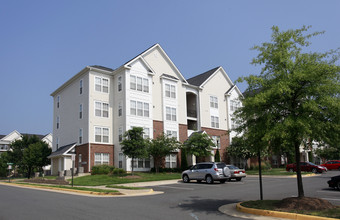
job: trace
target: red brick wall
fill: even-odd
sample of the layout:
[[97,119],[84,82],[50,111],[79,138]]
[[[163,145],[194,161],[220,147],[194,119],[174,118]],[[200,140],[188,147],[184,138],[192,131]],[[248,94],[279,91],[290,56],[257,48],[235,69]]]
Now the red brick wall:
[[90,164],[92,169],[92,166],[94,166],[95,153],[108,153],[109,155],[109,165],[112,166],[114,165],[114,145],[110,145],[98,144],[91,143],[90,151],[91,153],[91,158]]
[[[179,124],[179,141],[182,143],[188,139],[188,126],[184,124]],[[177,155],[177,166],[180,167],[181,167],[181,151],[179,151]]]
[[84,145],[80,145],[75,147],[76,155],[75,163],[75,167],[78,168],[79,162],[78,164],[79,160],[79,154],[83,155],[82,156],[82,162],[87,162],[86,164],[83,164],[80,166],[84,167],[84,173],[90,172],[88,170],[88,145],[89,144],[82,144]]
[[229,136],[227,132],[227,130],[219,130],[210,128],[206,128],[202,127],[201,129],[205,131],[209,136],[220,136],[220,148],[219,152],[221,156],[222,161],[227,162],[227,155],[226,150],[230,143],[229,142]]
[[164,133],[163,127],[164,129],[163,123],[162,121],[158,121],[154,120],[153,123],[153,138],[157,138],[160,135]]

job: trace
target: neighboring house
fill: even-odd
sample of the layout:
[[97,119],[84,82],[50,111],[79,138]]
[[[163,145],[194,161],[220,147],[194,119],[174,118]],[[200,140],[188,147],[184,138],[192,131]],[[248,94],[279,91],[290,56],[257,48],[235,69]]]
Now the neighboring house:
[[[120,143],[125,132],[133,127],[144,127],[145,137],[153,138],[163,133],[176,137],[180,142],[184,142],[194,131],[205,131],[215,142],[223,158],[230,141],[228,131],[231,125],[229,101],[234,100],[234,93],[241,94],[237,88],[232,82],[222,67],[218,67],[186,80],[158,43],[116,69],[99,66],[87,66],[51,94],[54,102],[53,125],[53,152],[50,157],[52,165],[52,174],[56,175],[59,171],[68,170],[72,167],[71,156],[74,150],[75,156],[75,167],[84,167],[84,172],[90,172],[93,165],[104,164],[112,165],[131,171],[131,159],[126,157],[122,152]],[[149,171],[152,165],[152,158],[136,159],[134,171]],[[180,167],[180,151],[177,150],[165,158],[166,167]]]
[[[46,135],[35,134],[19,133],[19,132],[15,130],[10,133],[11,134],[5,135],[0,135],[0,154],[9,150],[10,150],[10,146],[13,141],[22,139],[23,136],[28,135],[26,136],[31,136],[35,135],[36,136],[41,140],[48,144],[49,147],[52,148],[52,140],[53,142],[52,134],[50,133]],[[45,174],[49,174],[50,169],[50,165],[43,167]]]

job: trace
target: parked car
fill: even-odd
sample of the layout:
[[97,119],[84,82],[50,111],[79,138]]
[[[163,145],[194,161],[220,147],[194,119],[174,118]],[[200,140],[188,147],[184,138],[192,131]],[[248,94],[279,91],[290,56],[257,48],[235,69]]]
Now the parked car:
[[329,186],[329,187],[334,188],[338,188],[336,189],[340,190],[340,175],[339,176],[335,176],[330,178],[332,179],[327,182]]
[[[313,163],[309,162],[300,162],[301,171],[317,173],[320,173],[327,172],[327,168],[323,166],[317,165]],[[286,170],[290,172],[296,172],[296,163],[291,163],[293,164],[289,164],[286,166]]]
[[332,161],[327,161],[327,162],[321,165],[322,166],[326,167],[328,170],[335,169],[336,169],[340,170],[340,160],[330,160]]
[[211,184],[215,181],[218,181],[222,183],[225,183],[231,176],[229,168],[227,167],[225,163],[217,162],[202,162],[204,163],[199,163],[193,166],[189,169],[182,172],[182,178],[184,183],[188,183],[192,180],[197,180],[197,182],[201,182],[203,180],[207,182],[205,183]]
[[227,165],[228,169],[229,168],[231,175],[230,179],[236,179],[236,181],[241,181],[243,177],[244,179],[246,176],[246,174],[244,169],[241,169],[233,165]]

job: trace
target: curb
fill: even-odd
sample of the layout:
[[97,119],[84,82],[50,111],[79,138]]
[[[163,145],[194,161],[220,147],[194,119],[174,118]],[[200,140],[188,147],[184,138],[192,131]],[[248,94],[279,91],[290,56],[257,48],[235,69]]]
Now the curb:
[[106,193],[104,192],[97,192],[82,190],[71,189],[65,188],[58,188],[46,186],[29,185],[23,184],[8,183],[4,182],[0,182],[0,185],[5,185],[17,187],[39,189],[39,190],[56,191],[64,193],[71,193],[84,194],[94,196],[108,197],[106,196],[115,197],[122,197],[135,196],[139,196],[155,194],[160,194],[160,192],[156,192],[152,189],[151,189],[147,192],[138,193],[126,194],[119,192]]
[[293,213],[281,212],[277,211],[265,210],[256,209],[252,208],[248,208],[241,205],[242,202],[241,202],[236,205],[236,209],[241,212],[258,215],[264,216],[268,216],[272,217],[281,218],[293,219],[300,220],[335,220],[335,218],[331,218],[315,216],[301,214]]

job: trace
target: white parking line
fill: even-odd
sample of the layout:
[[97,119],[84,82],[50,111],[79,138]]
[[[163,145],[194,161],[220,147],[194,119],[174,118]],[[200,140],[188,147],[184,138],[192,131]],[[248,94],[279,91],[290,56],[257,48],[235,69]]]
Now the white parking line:
[[340,201],[340,199],[327,198],[323,198],[321,199],[329,200]]
[[327,193],[340,194],[339,190],[338,192],[336,191],[330,191],[324,190],[326,191],[317,191],[315,192],[322,193]]
[[192,188],[187,188],[179,187],[165,186],[159,186],[157,187],[168,188],[178,189],[191,190],[195,190]]

